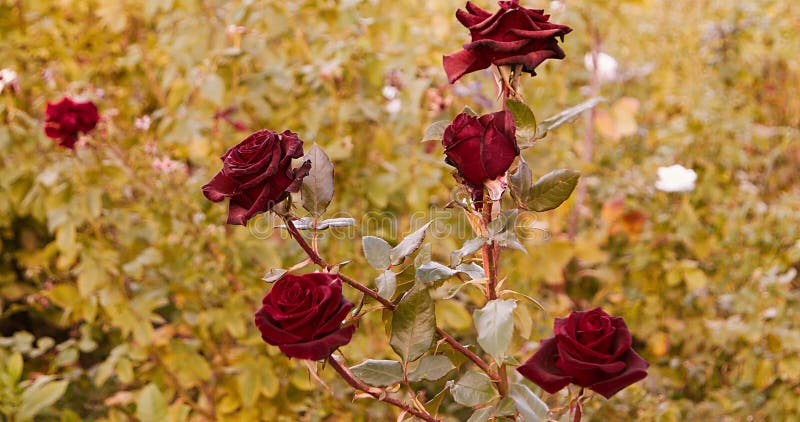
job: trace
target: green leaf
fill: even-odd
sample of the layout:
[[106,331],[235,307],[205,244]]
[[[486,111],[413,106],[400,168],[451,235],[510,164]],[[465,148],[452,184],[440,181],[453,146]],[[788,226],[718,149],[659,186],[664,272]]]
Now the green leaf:
[[449,278],[458,273],[458,271],[450,268],[440,263],[432,261],[422,265],[416,269],[416,279],[423,283],[428,283]]
[[456,330],[468,330],[471,326],[471,316],[462,303],[456,300],[441,300],[436,302],[435,312],[437,321],[446,327],[450,327]]
[[15,414],[15,420],[29,420],[34,418],[41,410],[52,405],[60,399],[66,391],[69,384],[68,380],[52,381],[52,377],[46,376],[38,378],[34,383],[24,390],[21,396],[21,402]]
[[[347,227],[354,226],[356,222],[354,218],[336,218],[320,220],[314,222],[315,218],[304,217],[293,221],[294,226],[299,230],[325,230],[332,227]],[[277,228],[286,229],[286,225],[278,225]]]
[[517,228],[516,223],[519,212],[518,208],[509,210],[504,210],[488,225],[489,237],[492,241],[496,242],[502,247],[516,249],[527,253],[525,247],[520,243],[516,233]]
[[512,196],[518,205],[523,205],[528,196],[533,184],[532,177],[532,172],[526,161],[520,156],[519,163],[515,172],[510,175],[510,191]]
[[405,362],[414,361],[427,351],[433,342],[435,333],[435,320],[434,303],[426,287],[413,287],[401,300],[393,314],[390,344],[394,350]]
[[396,246],[392,249],[390,255],[392,264],[395,265],[400,264],[405,257],[411,254],[419,248],[424,240],[427,230],[432,223],[432,221],[427,223],[411,234],[407,236]]
[[167,401],[163,394],[155,384],[151,383],[143,388],[139,393],[136,402],[136,417],[142,422],[160,422],[166,420],[168,411],[167,406]]
[[486,352],[496,357],[500,357],[504,355],[511,342],[513,334],[513,312],[516,307],[516,301],[512,300],[507,300],[497,299],[488,302],[482,309],[475,310],[473,314],[473,318],[476,329],[478,333],[478,343]]
[[468,106],[464,106],[460,113],[458,114],[464,113],[468,114],[472,116],[478,116],[478,114],[472,109]]
[[276,281],[289,271],[289,270],[272,268],[272,269],[267,270],[262,278],[263,281],[270,283]]
[[499,402],[494,405],[494,411],[493,416],[498,417],[507,417],[511,418],[517,414],[517,410],[515,405],[513,401],[507,397],[503,397]]
[[546,136],[547,132],[572,121],[585,111],[589,110],[606,101],[606,99],[601,97],[597,97],[585,101],[577,105],[567,109],[543,121],[539,124],[538,131],[536,138],[540,139]]
[[314,144],[302,160],[311,162],[311,167],[308,174],[303,180],[301,187],[302,206],[313,215],[318,217],[324,213],[332,199],[334,191],[334,170],[333,165],[327,154],[318,144]]
[[449,388],[445,387],[438,393],[434,397],[434,398],[427,402],[424,406],[427,411],[432,415],[437,415],[441,404],[447,396],[449,392]]
[[577,184],[580,173],[574,170],[565,169],[561,169],[550,172],[538,179],[531,189],[528,197],[525,203],[527,209],[539,212],[547,211],[556,208],[569,198]]
[[518,142],[525,143],[532,141],[536,138],[537,132],[537,125],[535,117],[530,108],[524,103],[509,97],[506,102],[507,109],[510,111],[513,116],[516,128],[516,137]]
[[475,410],[470,417],[466,422],[487,422],[493,416],[495,408],[494,406],[488,406]]
[[422,141],[423,142],[435,140],[440,140],[443,138],[443,134],[446,128],[450,123],[450,121],[436,121],[427,127],[424,133]]
[[360,364],[350,368],[354,375],[367,384],[376,387],[385,387],[402,381],[403,377],[403,368],[400,362],[389,360],[378,360],[368,359]]
[[486,243],[487,239],[480,237],[476,237],[465,242],[460,249],[456,250],[451,253],[451,266],[459,265],[464,257],[472,254],[479,250],[482,246]]
[[415,269],[427,263],[431,262],[431,246],[428,242],[420,248],[418,253],[414,260],[414,265]]
[[23,371],[23,359],[21,353],[14,353],[8,359],[6,363],[6,371],[9,376],[10,380],[12,384],[16,383],[20,378]]
[[376,284],[378,288],[378,294],[382,297],[386,299],[391,299],[396,291],[397,286],[396,279],[396,274],[390,270],[386,270],[375,279]]
[[471,407],[488,403],[497,396],[497,394],[489,378],[486,374],[477,372],[468,372],[451,387],[451,393],[455,401],[462,405]]
[[408,380],[414,382],[425,380],[435,381],[443,377],[455,368],[450,359],[443,355],[428,355],[421,359],[417,368],[408,374]]
[[236,377],[238,391],[241,402],[243,406],[248,407],[253,406],[260,393],[261,381],[260,377],[261,375],[257,369],[251,366],[245,366],[241,372]]
[[261,394],[268,398],[274,398],[280,391],[280,379],[274,372],[272,362],[268,359],[260,359],[256,366],[259,370],[261,383],[259,390]]
[[378,237],[370,236],[364,236],[362,239],[362,246],[366,259],[370,266],[376,269],[383,270],[389,268],[391,263],[390,259],[391,247],[386,241]]
[[466,264],[461,264],[456,267],[458,271],[466,274],[472,280],[480,279],[481,278],[485,278],[486,276],[484,272],[483,267],[474,263],[468,263]]
[[210,74],[202,81],[200,89],[201,96],[218,106],[221,106],[223,102],[223,98],[225,91],[225,87],[224,80],[219,76],[215,74]]
[[524,384],[516,383],[510,386],[509,392],[509,396],[513,401],[522,418],[522,422],[540,422],[546,420],[549,409],[547,405]]

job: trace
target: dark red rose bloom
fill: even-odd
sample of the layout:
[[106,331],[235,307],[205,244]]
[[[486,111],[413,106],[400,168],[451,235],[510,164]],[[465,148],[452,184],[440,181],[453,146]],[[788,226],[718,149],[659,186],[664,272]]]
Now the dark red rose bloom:
[[588,311],[580,311],[571,313],[568,318],[557,318],[554,322],[554,331],[555,337],[543,340],[540,348],[531,358],[516,370],[551,394],[572,383],[589,389],[609,398],[622,389],[646,377],[649,363],[640,357],[631,347],[632,341],[630,333],[623,319],[618,317],[611,317],[599,308]]
[[214,203],[230,197],[227,223],[245,225],[249,219],[258,214],[268,211],[276,204],[287,198],[290,192],[297,192],[304,177],[308,174],[311,164],[309,160],[295,170],[291,167],[292,159],[303,157],[303,142],[295,133],[288,131],[279,134],[269,130],[261,130],[252,134],[236,146],[232,147],[221,157],[223,168],[211,181],[202,187],[203,194]]
[[78,139],[79,133],[87,133],[96,127],[99,120],[99,115],[98,110],[94,103],[90,102],[74,102],[70,99],[66,97],[55,103],[47,103],[46,110],[45,132],[47,136],[53,139],[58,140],[58,144],[63,147],[74,149],[74,145]]
[[543,14],[543,10],[528,9],[520,6],[517,1],[499,1],[500,10],[492,14],[467,1],[466,10],[458,9],[456,16],[461,23],[469,29],[472,41],[463,45],[463,50],[443,57],[444,68],[450,82],[453,83],[465,74],[487,68],[491,65],[522,65],[524,71],[535,75],[535,68],[546,59],[563,59],[565,54],[558,44],[557,38],[563,39],[564,35],[572,31],[570,27],[548,22],[550,16]]
[[338,275],[327,273],[311,273],[300,275],[288,274],[279,279],[262,301],[262,307],[255,313],[255,323],[262,335],[262,339],[269,344],[277,346],[287,356],[300,359],[317,360],[325,359],[336,349],[349,343],[356,328],[355,325],[341,326],[342,322],[354,305],[343,297],[341,280]]
[[504,175],[520,152],[516,142],[515,133],[516,129],[512,114],[505,110],[477,117],[467,113],[460,113],[445,130],[442,141],[447,157],[445,161],[456,168],[460,177],[469,185],[476,188],[482,188],[484,182],[495,179]]

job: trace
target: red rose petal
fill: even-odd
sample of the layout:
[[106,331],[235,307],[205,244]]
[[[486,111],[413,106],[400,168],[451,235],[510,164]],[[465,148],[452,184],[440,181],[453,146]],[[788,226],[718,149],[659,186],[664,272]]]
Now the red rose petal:
[[619,391],[632,384],[643,379],[647,376],[647,369],[650,364],[639,356],[636,352],[631,349],[621,359],[626,363],[626,367],[624,371],[612,378],[599,381],[586,387],[600,394],[607,398],[611,397]]
[[349,325],[338,330],[324,337],[309,342],[301,343],[278,345],[279,349],[287,356],[300,359],[317,360],[325,359],[334,351],[338,348],[349,343],[356,328],[356,325]]
[[528,360],[516,369],[519,373],[539,386],[552,395],[572,382],[573,378],[563,373],[555,364],[558,356],[555,338],[550,338],[541,341],[539,350]]

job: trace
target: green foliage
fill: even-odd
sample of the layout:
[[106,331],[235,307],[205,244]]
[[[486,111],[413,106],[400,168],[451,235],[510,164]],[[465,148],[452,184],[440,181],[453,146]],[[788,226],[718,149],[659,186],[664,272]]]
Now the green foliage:
[[501,361],[507,350],[512,340],[514,326],[512,317],[513,311],[517,305],[516,301],[512,300],[490,300],[484,307],[473,312],[473,318],[477,333],[477,340],[483,350],[495,357],[497,361]]
[[455,368],[450,359],[442,355],[428,355],[421,358],[417,367],[408,374],[408,380],[414,382],[426,380],[431,381],[435,381],[440,379]]
[[[330,206],[360,220],[371,211],[398,215],[397,228],[367,227],[363,233],[391,240],[420,226],[419,214],[441,209],[452,197],[453,181],[437,144],[418,142],[431,122],[448,121],[468,103],[480,113],[494,111],[495,88],[489,78],[469,74],[453,88],[445,83],[440,57],[468,39],[452,14],[462,2],[388,1],[107,1],[0,1],[0,66],[18,72],[20,92],[0,92],[0,408],[7,420],[21,410],[34,420],[233,420],[360,419],[394,420],[396,411],[366,400],[352,401],[351,391],[326,368],[317,373],[334,391],[325,394],[304,365],[263,344],[250,321],[268,286],[260,279],[269,268],[288,268],[305,258],[266,218],[254,221],[249,229],[224,227],[225,208],[205,201],[199,189],[221,166],[217,156],[247,135],[215,115],[232,106],[231,118],[250,129],[296,130],[307,146],[319,142],[336,166],[336,193]],[[506,286],[540,300],[547,313],[521,299],[514,311],[516,336],[506,352],[518,359],[528,358],[538,340],[549,335],[553,317],[598,305],[628,321],[637,350],[652,363],[649,378],[608,400],[589,399],[583,420],[788,420],[799,413],[798,271],[800,267],[797,129],[800,125],[800,91],[796,2],[711,2],[646,0],[602,3],[570,2],[552,18],[575,28],[565,41],[566,60],[540,66],[534,79],[524,76],[522,97],[539,118],[535,145],[522,153],[536,175],[557,167],[580,169],[585,192],[572,239],[567,235],[577,193],[552,212],[519,216],[517,236],[529,254],[503,253],[501,269]],[[42,135],[43,106],[63,95],[83,95],[97,103],[104,117],[99,128],[74,153],[60,149]],[[438,322],[477,350],[470,314],[486,305],[480,293],[482,270],[472,261],[456,267],[476,283],[457,290],[458,300],[445,299],[459,279],[440,280],[431,287],[432,310]],[[591,81],[581,59],[591,46],[593,28],[602,36],[602,49],[620,60],[620,80],[597,87],[605,102],[586,98],[579,89]],[[368,358],[390,359],[380,315],[367,314],[347,351],[354,364]],[[657,167],[678,162],[699,172],[695,191],[670,195],[652,189]],[[359,241],[320,237],[320,247],[337,262],[355,258],[347,273],[360,281],[377,277],[360,255]],[[474,235],[429,237],[428,261],[445,262]],[[450,381],[477,377],[445,344],[438,348],[456,368],[435,381],[414,381],[434,392]],[[402,267],[421,241],[392,255],[396,296],[410,289],[414,275]],[[490,402],[496,393],[485,378],[472,390],[455,382],[451,389],[461,402]],[[426,397],[450,420],[466,420],[471,414],[448,393]],[[380,88],[397,79],[402,112],[390,114]],[[180,165],[166,173],[153,169],[165,156]],[[563,404],[562,396],[541,394],[552,410]],[[153,121],[147,129],[136,128],[135,119],[147,116]],[[479,409],[487,419],[495,412],[494,405]],[[442,220],[469,226],[460,216]],[[225,31],[229,25],[241,25],[245,32]],[[585,143],[590,124],[595,138]],[[435,104],[433,93],[449,101]]]
[[516,128],[516,136],[518,143],[523,144],[533,141],[537,134],[537,125],[535,117],[530,108],[523,102],[511,98],[507,100],[508,110],[512,113]]
[[303,207],[315,217],[321,216],[325,211],[332,199],[334,191],[334,172],[333,165],[325,151],[316,144],[314,144],[303,158],[303,161],[311,161],[311,167],[308,175],[303,178],[301,190]]
[[398,383],[403,380],[403,367],[401,363],[397,361],[387,360],[378,360],[368,359],[360,364],[350,368],[354,375],[367,384],[372,386],[383,387]]
[[425,353],[433,342],[435,330],[435,320],[434,303],[427,288],[418,286],[406,293],[393,313],[392,320],[392,327],[390,343],[395,352],[400,355],[404,362],[410,362],[416,360]]

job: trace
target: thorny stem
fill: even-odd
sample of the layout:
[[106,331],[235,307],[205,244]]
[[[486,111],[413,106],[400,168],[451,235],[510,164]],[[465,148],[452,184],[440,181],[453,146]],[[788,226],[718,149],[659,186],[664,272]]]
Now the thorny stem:
[[[330,266],[305,239],[293,223],[290,217],[287,216],[283,218],[288,232],[314,263],[325,270],[329,270]],[[350,278],[343,274],[339,273],[341,280],[382,304],[386,309],[394,310],[395,306],[392,302],[382,297],[375,291]]]
[[[483,265],[484,271],[487,275],[486,294],[487,300],[493,300],[497,299],[497,264],[499,257],[500,250],[499,245],[494,242],[487,242],[481,248],[483,260]],[[497,361],[498,372],[493,379],[497,384],[500,395],[504,397],[507,393],[508,387],[506,368],[503,362]],[[488,225],[491,224],[493,203],[487,190],[484,194],[482,213],[483,221],[488,230]],[[487,372],[491,377],[493,376]]]
[[[445,341],[478,366],[482,370],[497,384],[500,390],[503,386],[500,377],[486,362],[477,355],[471,351],[442,329],[437,327],[437,332]],[[501,392],[502,395],[505,395],[505,392]]]
[[[493,242],[487,242],[481,247],[483,269],[487,276],[486,293],[487,300],[493,300],[497,298],[496,291],[497,280],[496,271],[496,264],[494,254]],[[492,202],[487,190],[484,194],[482,210],[482,214],[484,225],[488,227],[492,219]]]
[[311,247],[293,223],[290,217],[284,215],[283,219],[287,230],[292,237],[315,264],[327,270],[329,267],[328,263]]
[[329,365],[352,387],[357,390],[367,393],[375,399],[395,406],[423,420],[430,422],[439,422],[439,420],[430,415],[427,411],[421,410],[411,406],[396,399],[388,396],[385,390],[368,386],[360,381],[345,367],[332,356],[328,358]]
[[582,417],[582,402],[584,395],[584,389],[585,388],[581,387],[580,392],[578,396],[575,401],[574,409],[573,422],[580,422]]
[[[449,344],[473,362],[480,368],[502,389],[505,384],[484,360],[468,349],[442,329],[437,327],[437,333]],[[300,246],[314,263],[322,267],[323,269],[328,270],[329,266],[325,260],[310,246],[299,231],[294,225],[289,216],[284,216],[283,218],[287,229],[291,236]],[[381,303],[385,308],[393,311],[396,307],[395,304],[379,295],[373,290],[339,272],[340,279],[349,285]]]

